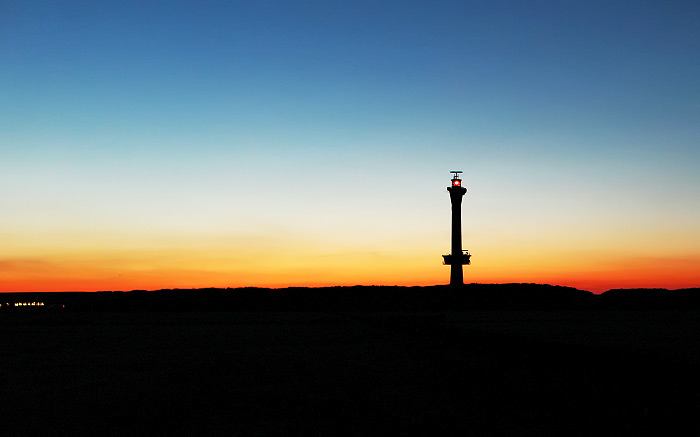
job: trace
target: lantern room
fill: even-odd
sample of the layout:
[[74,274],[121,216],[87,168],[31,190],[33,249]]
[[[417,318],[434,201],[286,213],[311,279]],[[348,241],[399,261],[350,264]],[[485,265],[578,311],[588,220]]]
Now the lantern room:
[[453,175],[453,177],[451,181],[453,187],[460,187],[461,185],[462,180],[459,178],[459,174],[463,172],[461,171],[451,171],[451,172]]

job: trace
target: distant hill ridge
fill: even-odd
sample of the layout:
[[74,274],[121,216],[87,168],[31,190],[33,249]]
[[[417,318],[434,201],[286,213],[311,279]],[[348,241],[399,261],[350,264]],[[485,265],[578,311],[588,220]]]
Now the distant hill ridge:
[[[482,310],[585,310],[624,309],[671,310],[700,309],[700,288],[671,290],[663,289],[612,289],[599,295],[570,287],[541,284],[466,284],[459,290],[443,285],[416,287],[380,286],[346,286],[313,288],[295,287],[276,289],[250,287],[232,288],[175,289],[89,292],[35,293],[0,293],[0,311],[28,310],[109,311],[132,311],[136,310],[167,311],[455,311]],[[17,302],[40,302],[45,305],[28,308],[13,306]]]

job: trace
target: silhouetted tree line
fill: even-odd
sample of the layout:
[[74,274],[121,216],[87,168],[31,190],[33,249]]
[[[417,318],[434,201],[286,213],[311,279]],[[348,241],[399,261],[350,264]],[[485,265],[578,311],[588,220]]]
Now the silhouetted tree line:
[[[466,284],[460,290],[445,286],[408,287],[388,286],[363,286],[311,288],[299,287],[276,289],[247,287],[242,288],[165,289],[149,291],[145,290],[67,293],[3,293],[1,310],[52,311],[62,310],[71,311],[444,311],[493,310],[618,310],[630,309],[669,310],[700,309],[700,288],[672,290],[662,289],[613,289],[599,295],[569,287],[535,284]],[[17,308],[6,304],[21,301],[40,301],[46,303],[43,307]]]

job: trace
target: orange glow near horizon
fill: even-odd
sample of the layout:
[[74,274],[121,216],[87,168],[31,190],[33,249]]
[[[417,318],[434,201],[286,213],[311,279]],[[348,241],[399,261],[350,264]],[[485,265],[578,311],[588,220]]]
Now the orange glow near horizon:
[[[66,231],[26,230],[18,226],[16,232],[2,235],[3,245],[0,249],[0,292],[39,292],[131,290],[135,289],[268,287],[272,288],[371,285],[428,286],[449,283],[449,268],[443,265],[441,255],[449,252],[449,203],[442,197],[434,218],[411,216],[416,222],[410,223],[401,216],[370,217],[363,227],[358,224],[358,216],[342,214],[327,217],[336,221],[315,221],[312,231],[301,225],[257,228],[249,224],[243,229],[227,234],[215,228],[206,233],[198,229],[166,230],[142,229]],[[651,230],[617,227],[593,229],[576,224],[553,226],[524,215],[515,220],[509,217],[501,222],[481,213],[488,205],[476,208],[468,203],[463,219],[464,248],[472,254],[471,265],[464,267],[464,283],[536,283],[569,286],[598,293],[615,288],[688,288],[700,286],[700,256],[695,249],[700,236],[676,229]],[[421,213],[432,214],[431,210],[425,209]]]
[[[269,256],[233,256],[214,251],[208,255],[174,251],[146,251],[136,254],[123,253],[110,256],[88,254],[2,261],[0,292],[29,292],[94,291],[173,288],[235,288],[248,286],[278,288],[293,286],[321,287],[326,286],[378,285],[421,286],[447,284],[450,270],[441,264],[439,255],[364,252],[321,255],[303,252],[288,257],[286,252]],[[595,263],[575,263],[583,254],[548,258],[544,255],[524,257],[514,254],[490,254],[486,250],[482,255],[477,253],[471,266],[464,266],[465,283],[539,283],[574,287],[598,293],[614,288],[686,288],[700,286],[700,276],[695,267],[700,264],[700,256],[677,257],[601,258]]]

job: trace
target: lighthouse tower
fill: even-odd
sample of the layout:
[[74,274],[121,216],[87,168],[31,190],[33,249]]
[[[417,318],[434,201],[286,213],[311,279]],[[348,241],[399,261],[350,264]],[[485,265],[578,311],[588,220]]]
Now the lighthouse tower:
[[451,265],[450,286],[457,287],[463,285],[463,272],[462,265],[466,265],[470,264],[470,255],[468,250],[462,250],[461,223],[461,208],[462,198],[467,191],[462,185],[462,181],[458,176],[463,171],[450,171],[454,174],[451,180],[451,186],[447,187],[450,197],[452,208],[451,247],[451,254],[447,255],[443,255],[445,265]]

